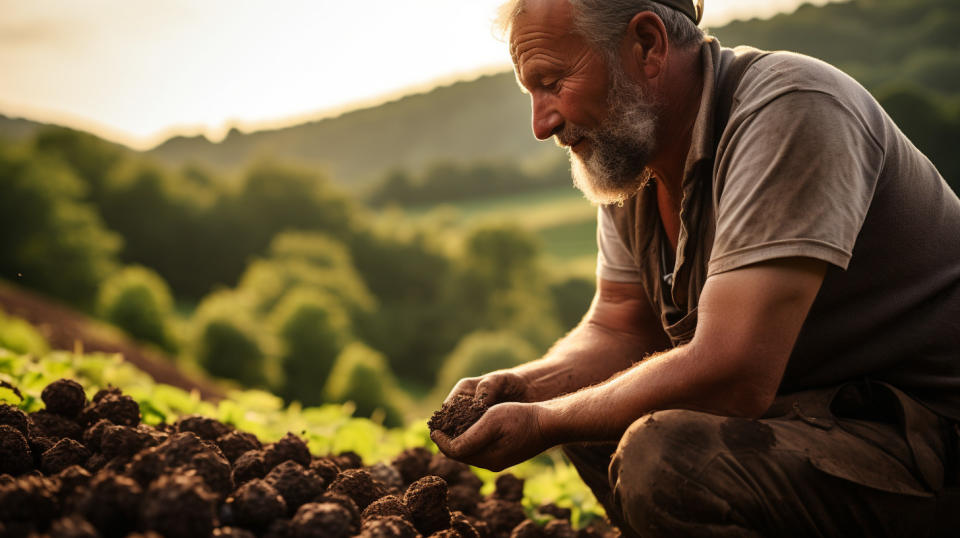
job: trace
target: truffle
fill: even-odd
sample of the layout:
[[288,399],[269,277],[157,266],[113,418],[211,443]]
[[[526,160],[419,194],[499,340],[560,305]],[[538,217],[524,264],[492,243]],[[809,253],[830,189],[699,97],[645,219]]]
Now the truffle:
[[83,409],[86,403],[86,395],[82,386],[75,381],[68,379],[60,379],[51,383],[44,388],[41,394],[41,398],[46,406],[47,411],[72,419],[76,418]]

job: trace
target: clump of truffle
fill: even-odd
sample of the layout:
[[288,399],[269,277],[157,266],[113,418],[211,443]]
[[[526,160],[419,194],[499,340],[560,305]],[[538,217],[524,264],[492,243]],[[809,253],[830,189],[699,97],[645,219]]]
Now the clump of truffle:
[[233,522],[243,527],[258,531],[269,526],[271,522],[286,515],[287,511],[287,504],[278,491],[268,483],[261,479],[253,479],[239,487],[233,495],[227,499],[226,503],[231,509]]
[[44,388],[41,394],[41,398],[46,406],[47,411],[72,419],[76,418],[83,409],[86,403],[86,395],[81,385],[75,381],[68,379],[60,379],[51,383]]
[[339,492],[353,499],[361,510],[365,509],[370,503],[386,494],[386,492],[382,484],[373,479],[367,471],[362,469],[347,469],[340,473],[333,483],[329,486],[329,490],[333,492]]
[[265,481],[275,488],[283,497],[287,504],[288,510],[292,513],[301,505],[319,496],[324,490],[325,485],[322,479],[312,471],[304,468],[299,464],[291,460],[287,460],[274,468],[267,474]]
[[232,473],[233,480],[235,484],[242,484],[250,480],[264,477],[268,471],[263,451],[257,450],[252,450],[244,453],[235,461]]
[[181,472],[185,470],[200,477],[211,492],[221,500],[234,489],[234,484],[229,463],[225,458],[213,451],[195,454],[188,464],[179,468]]
[[442,478],[435,476],[426,476],[411,484],[404,495],[404,502],[408,509],[415,527],[425,536],[432,534],[437,531],[448,528],[450,524],[450,514],[446,504],[447,496],[447,484]]
[[440,476],[450,485],[462,485],[479,491],[484,483],[470,470],[469,466],[463,463],[447,457],[441,453],[435,453],[432,458],[428,470],[430,475]]
[[[152,436],[140,430],[126,426],[118,426],[107,422],[100,430],[100,436],[99,443],[101,451],[107,459],[122,458],[129,459],[144,448],[156,444]],[[96,424],[103,424],[103,420]]]
[[56,474],[71,466],[84,464],[91,455],[84,445],[72,439],[64,438],[42,454],[41,467],[44,473],[49,475]]
[[353,499],[339,492],[333,492],[328,490],[314,501],[320,503],[332,503],[340,505],[350,514],[351,520],[355,528],[359,526],[361,519],[361,510]]
[[384,485],[388,492],[395,493],[401,493],[404,483],[400,473],[391,465],[381,462],[367,468],[367,470],[374,479]]
[[463,513],[458,511],[451,511],[451,529],[455,531],[460,538],[480,538],[480,534],[477,529]]
[[401,476],[406,486],[427,475],[432,457],[431,452],[423,447],[414,447],[416,448],[406,449],[393,459],[392,463],[393,467],[397,469]]
[[451,401],[443,405],[440,410],[436,411],[428,422],[428,426],[431,431],[438,430],[452,438],[459,436],[477,421],[487,411],[488,407],[480,398],[458,395]]
[[362,457],[354,451],[344,451],[333,457],[334,460],[340,468],[344,470],[349,469],[359,469],[364,467]]
[[0,474],[7,474],[15,476],[28,472],[33,469],[34,462],[30,448],[26,439],[21,431],[9,425],[4,424],[0,426]]
[[398,516],[389,515],[375,517],[365,520],[361,528],[360,536],[363,538],[416,538],[421,537],[411,523]]
[[164,475],[152,484],[146,493],[140,511],[140,520],[143,526],[156,531],[165,536],[174,536],[186,538],[208,538],[214,527],[216,498],[209,491],[200,478],[189,475]]
[[517,477],[509,473],[504,473],[497,477],[495,483],[495,490],[492,497],[497,499],[514,502],[520,502],[523,497],[524,480]]
[[243,454],[251,450],[260,450],[262,446],[255,436],[249,433],[237,431],[232,431],[222,435],[215,440],[217,444],[230,462],[234,462]]
[[292,433],[288,432],[285,436],[276,442],[268,446],[264,451],[265,461],[269,470],[285,461],[291,460],[305,467],[309,467],[311,460],[311,456],[308,448],[306,444],[303,440]]
[[346,538],[352,535],[355,531],[349,512],[339,504],[331,503],[307,503],[300,507],[293,518],[291,525],[291,532],[295,538]]
[[455,510],[463,513],[472,515],[475,514],[477,505],[481,502],[482,497],[477,489],[462,485],[455,485],[448,488],[448,497],[447,502],[451,511]]
[[0,404],[0,425],[7,425],[19,430],[25,437],[29,434],[28,427],[28,419],[26,414],[18,408],[8,404]]

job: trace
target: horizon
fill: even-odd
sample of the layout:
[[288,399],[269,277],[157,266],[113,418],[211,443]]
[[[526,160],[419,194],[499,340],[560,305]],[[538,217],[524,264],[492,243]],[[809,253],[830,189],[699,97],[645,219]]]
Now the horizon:
[[[10,17],[0,23],[0,69],[10,75],[0,82],[0,115],[79,129],[139,151],[149,150],[176,136],[203,137],[219,143],[233,128],[245,133],[290,127],[380,105],[408,96],[511,69],[505,44],[494,37],[491,25],[499,0],[478,0],[465,6],[451,6],[440,0],[418,0],[414,5],[401,7],[379,0],[368,5],[301,4],[290,0],[270,5],[254,2],[235,8],[225,0],[196,5],[180,0],[157,6],[129,6],[117,0],[96,0],[81,7],[59,0],[61,10],[37,7],[25,0],[0,0]],[[766,17],[796,9],[804,0],[708,0],[703,27],[716,27],[737,19]],[[146,28],[130,22],[150,19]],[[372,10],[384,15],[375,19],[367,16]]]

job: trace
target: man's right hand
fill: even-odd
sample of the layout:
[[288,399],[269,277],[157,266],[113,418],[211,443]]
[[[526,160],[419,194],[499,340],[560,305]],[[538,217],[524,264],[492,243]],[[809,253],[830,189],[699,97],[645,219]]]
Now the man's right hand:
[[481,376],[461,379],[454,387],[445,400],[444,404],[450,403],[457,395],[481,398],[488,407],[503,402],[529,402],[528,383],[521,375],[510,370],[499,370]]

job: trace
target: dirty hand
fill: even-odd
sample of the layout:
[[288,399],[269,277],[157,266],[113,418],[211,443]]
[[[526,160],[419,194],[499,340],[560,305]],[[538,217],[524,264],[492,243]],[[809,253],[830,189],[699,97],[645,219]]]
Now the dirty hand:
[[445,404],[450,403],[456,396],[461,395],[472,397],[481,397],[486,405],[491,406],[503,402],[517,402],[526,400],[527,382],[522,376],[509,370],[499,370],[481,376],[461,379],[454,387],[444,401]]
[[539,404],[507,402],[493,406],[473,425],[461,435],[452,439],[441,431],[435,430],[431,432],[431,438],[445,455],[459,461],[494,471],[499,471],[524,461],[549,448],[553,445],[546,437],[541,426],[543,409]]

